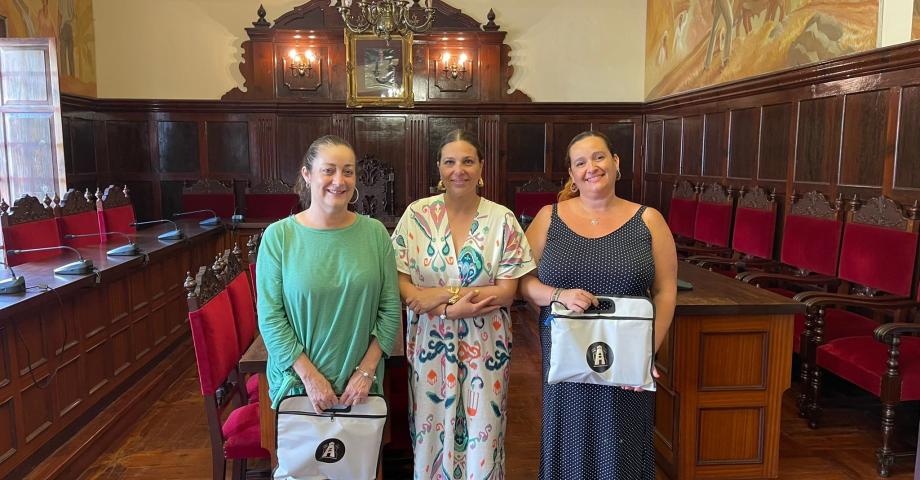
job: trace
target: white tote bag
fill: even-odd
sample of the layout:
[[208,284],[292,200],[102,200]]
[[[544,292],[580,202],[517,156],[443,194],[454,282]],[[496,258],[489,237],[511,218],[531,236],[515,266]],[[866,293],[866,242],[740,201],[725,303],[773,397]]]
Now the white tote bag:
[[655,391],[655,384],[651,371],[654,359],[654,305],[648,298],[623,296],[598,296],[601,306],[582,313],[572,312],[559,302],[554,303],[547,321],[551,326],[551,355],[547,383],[552,384],[563,382],[587,383],[614,386],[641,387],[646,390]]
[[274,480],[375,480],[383,432],[387,417],[387,403],[381,395],[371,395],[362,403],[336,410],[316,413],[307,395],[295,395],[283,398],[277,408],[276,425],[276,441],[278,465],[274,472]]

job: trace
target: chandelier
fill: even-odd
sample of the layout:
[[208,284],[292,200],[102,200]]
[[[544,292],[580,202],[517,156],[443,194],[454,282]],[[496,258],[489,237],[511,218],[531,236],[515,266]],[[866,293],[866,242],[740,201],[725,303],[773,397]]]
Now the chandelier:
[[388,42],[393,35],[403,36],[410,32],[419,33],[429,30],[434,17],[434,8],[430,7],[430,0],[425,0],[425,6],[421,7],[418,0],[357,0],[357,15],[352,15],[352,0],[332,0],[336,2],[333,6],[337,9],[349,31],[356,33],[363,33],[370,32]]

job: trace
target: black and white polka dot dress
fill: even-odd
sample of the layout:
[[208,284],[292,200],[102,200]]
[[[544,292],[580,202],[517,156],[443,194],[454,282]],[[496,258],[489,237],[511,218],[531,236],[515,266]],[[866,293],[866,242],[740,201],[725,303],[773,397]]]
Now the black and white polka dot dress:
[[[545,307],[541,310],[540,322],[543,363],[543,421],[542,426],[540,480],[595,479],[655,479],[653,437],[655,392],[635,392],[613,387],[576,383],[546,384],[551,349],[550,327],[542,325],[550,310]],[[654,264],[651,249],[651,234],[641,216],[646,207],[640,207],[636,214],[621,227],[606,236],[592,239],[577,235],[561,220],[555,204],[538,272],[540,280],[547,285],[563,288],[580,288],[595,294],[647,296],[654,277]]]

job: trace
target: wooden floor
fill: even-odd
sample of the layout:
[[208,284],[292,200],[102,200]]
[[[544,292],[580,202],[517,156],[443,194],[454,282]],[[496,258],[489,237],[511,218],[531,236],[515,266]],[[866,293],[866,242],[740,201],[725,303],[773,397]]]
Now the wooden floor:
[[[210,479],[211,475],[208,433],[194,365],[189,365],[181,377],[127,436],[105,453],[79,478],[88,479]],[[822,428],[811,431],[796,414],[793,392],[798,388],[794,385],[784,398],[781,445],[780,479],[876,479],[874,452],[879,438],[878,429],[879,409],[871,398],[843,386],[830,396]],[[509,421],[506,446],[508,479],[536,479],[538,465],[541,411],[540,353],[539,338],[534,320],[524,321],[524,314],[515,314]],[[409,478],[406,459],[392,458],[385,465],[385,477],[391,480]],[[913,420],[914,428],[898,436],[914,447],[917,436],[916,403],[904,410]],[[897,464],[890,479],[913,479],[913,459]]]

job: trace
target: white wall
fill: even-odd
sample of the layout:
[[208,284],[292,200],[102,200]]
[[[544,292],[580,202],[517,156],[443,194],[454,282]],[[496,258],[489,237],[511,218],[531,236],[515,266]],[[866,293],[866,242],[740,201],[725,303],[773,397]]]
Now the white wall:
[[[217,99],[228,90],[244,84],[238,68],[242,53],[241,43],[248,38],[244,29],[255,20],[259,1],[235,0],[94,0],[98,94],[99,98]],[[510,87],[521,89],[537,102],[622,102],[643,100],[646,3],[639,0],[576,0],[568,2],[552,0],[447,0],[451,4],[484,24],[489,9],[494,7],[501,30],[509,32],[505,40],[512,48],[511,64],[516,68]],[[273,20],[307,0],[264,0],[268,20]]]

